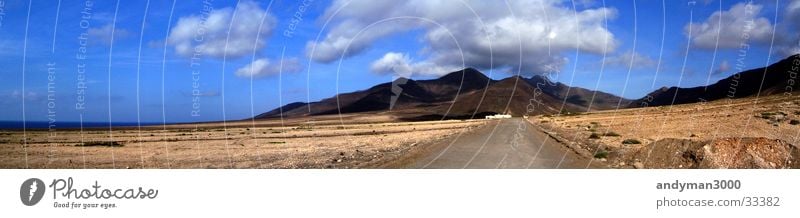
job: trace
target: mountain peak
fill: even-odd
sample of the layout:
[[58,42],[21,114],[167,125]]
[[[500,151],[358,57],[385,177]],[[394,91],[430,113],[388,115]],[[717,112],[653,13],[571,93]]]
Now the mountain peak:
[[[423,117],[428,116],[440,117],[444,116],[459,117],[474,117],[483,113],[505,113],[524,114],[529,100],[536,94],[530,80],[517,75],[512,76],[498,81],[491,79],[475,68],[465,68],[450,73],[436,79],[418,80],[399,78],[392,82],[379,84],[368,89],[349,93],[343,93],[336,97],[324,99],[318,102],[304,103],[294,103],[258,116],[255,118],[267,118],[318,115],[342,113],[375,112],[381,111],[396,113],[406,117],[417,116]],[[610,108],[619,102],[619,97],[599,92],[594,92],[578,88],[569,88],[562,84],[549,82],[546,84],[557,84],[544,86],[542,92],[546,93],[541,97],[548,108],[554,108],[565,107],[572,111],[584,111]],[[557,113],[557,111],[545,109],[535,113]],[[533,76],[536,78],[549,81],[547,77],[541,76]],[[593,102],[589,109],[588,102]]]
[[477,80],[484,81],[488,79],[488,77],[486,76],[481,72],[476,69],[470,67],[457,71],[451,72],[439,78],[439,80],[448,81],[450,82],[455,81],[459,82],[463,79],[464,81],[468,81]]

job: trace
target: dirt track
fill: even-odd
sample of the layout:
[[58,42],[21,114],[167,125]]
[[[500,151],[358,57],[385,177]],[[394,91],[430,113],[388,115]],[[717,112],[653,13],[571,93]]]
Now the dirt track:
[[520,118],[494,120],[488,125],[483,126],[468,134],[454,136],[446,140],[442,140],[421,151],[411,154],[392,166],[403,168],[479,168],[483,169],[504,168],[591,168],[602,167],[597,161],[590,166],[588,158],[582,157],[538,130],[528,122]]

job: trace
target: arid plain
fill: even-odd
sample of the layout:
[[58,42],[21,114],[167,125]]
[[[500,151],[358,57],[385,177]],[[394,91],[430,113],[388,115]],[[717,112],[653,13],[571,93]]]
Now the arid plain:
[[115,128],[111,131],[105,128],[59,130],[51,132],[46,130],[0,131],[0,155],[4,158],[0,163],[0,168],[211,168],[366,168],[379,165],[398,157],[416,146],[444,139],[452,135],[468,131],[483,124],[484,120],[408,122],[393,122],[390,115],[363,115],[321,116],[310,120],[306,119],[266,120],[171,125]]

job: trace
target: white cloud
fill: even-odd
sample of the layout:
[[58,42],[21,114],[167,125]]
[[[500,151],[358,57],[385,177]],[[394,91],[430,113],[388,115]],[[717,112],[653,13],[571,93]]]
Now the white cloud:
[[235,75],[244,78],[259,78],[274,75],[281,73],[291,73],[300,71],[302,69],[299,62],[296,58],[286,59],[282,60],[282,67],[280,61],[274,62],[266,58],[258,59],[247,65],[238,69],[235,73]]
[[712,75],[718,75],[727,72],[731,70],[731,67],[728,61],[726,60],[722,60],[724,61],[721,61],[717,69],[712,72]]
[[[701,48],[711,49],[715,48],[718,42],[719,48],[738,48],[743,43],[769,43],[774,27],[767,18],[758,16],[764,6],[754,4],[738,3],[726,11],[718,11],[714,13],[706,20],[700,23],[693,23],[687,24],[684,28],[684,32],[692,41],[692,45]],[[746,34],[749,38],[742,36]]]
[[129,36],[131,34],[127,30],[119,28],[113,28],[112,23],[103,26],[94,28],[90,28],[86,31],[89,36],[89,42],[98,42],[103,45],[110,45],[112,36],[112,29],[113,29],[114,41],[118,41]]
[[606,58],[605,63],[610,66],[617,67],[622,67],[627,68],[638,69],[655,68],[657,62],[648,56],[635,52],[631,51],[627,51],[618,55],[612,56]]
[[18,100],[16,99],[21,99],[24,97],[26,101],[31,102],[37,102],[45,99],[44,97],[37,92],[32,91],[28,91],[24,93],[18,90],[14,90],[7,96],[11,99]]
[[533,1],[514,1],[503,3],[484,1],[467,1],[457,4],[452,2],[423,0],[397,1],[382,0],[362,1],[336,1],[329,7],[321,19],[322,23],[330,19],[332,27],[321,41],[309,42],[306,47],[307,54],[312,60],[326,63],[360,54],[381,39],[394,34],[405,33],[411,30],[423,30],[423,52],[428,56],[416,65],[455,66],[461,67],[466,66],[486,69],[501,68],[521,69],[525,74],[534,73],[543,73],[550,70],[558,70],[567,62],[562,53],[568,51],[590,52],[598,54],[616,49],[617,45],[614,35],[604,26],[605,20],[616,17],[616,10],[609,8],[598,8],[574,11],[571,6],[561,5],[560,1],[545,0]]
[[385,54],[381,59],[374,61],[371,65],[370,69],[373,73],[382,74],[398,74],[398,76],[402,76],[406,77],[411,75],[406,75],[412,72],[410,63],[411,61],[407,55],[399,53],[390,52]]
[[166,41],[175,48],[176,53],[185,56],[191,56],[196,51],[200,51],[207,55],[217,58],[227,57],[234,58],[252,54],[254,50],[263,49],[266,45],[266,38],[270,36],[276,25],[276,19],[254,1],[246,0],[240,2],[235,8],[227,7],[210,11],[207,15],[196,15],[181,17],[171,31]]
[[775,49],[776,53],[780,55],[787,56],[787,57],[792,55],[799,54],[800,54],[800,40],[797,36],[793,39],[789,40],[782,44],[776,46]]
[[[703,22],[687,24],[684,28],[684,33],[688,36],[690,29],[692,36],[692,45],[699,48],[713,49],[718,41],[720,48],[739,48],[742,43],[747,43],[751,46],[771,46],[774,53],[781,56],[788,56],[800,53],[800,17],[800,1],[787,1],[778,3],[777,8],[782,9],[778,23],[769,23],[773,18],[759,16],[764,7],[758,4],[739,3],[733,6],[729,10],[716,12]],[[719,40],[716,39],[719,32]]]
[[778,25],[782,28],[777,29],[780,30],[777,34],[778,36],[776,50],[777,53],[783,55],[788,56],[796,54],[800,54],[800,30],[800,6],[800,1],[791,1],[784,9],[784,21]]
[[585,7],[591,7],[597,5],[597,4],[596,0],[579,0],[575,1],[572,1],[577,5]]
[[443,75],[447,73],[459,70],[461,66],[444,66],[424,61],[422,62],[413,62],[408,55],[394,52],[387,53],[381,58],[372,62],[370,66],[370,71],[374,73],[383,75],[390,74],[399,77],[411,78],[412,75],[431,76],[436,76]]
[[800,28],[800,1],[792,1],[785,7],[786,19],[784,20],[791,22],[794,26],[796,28]]

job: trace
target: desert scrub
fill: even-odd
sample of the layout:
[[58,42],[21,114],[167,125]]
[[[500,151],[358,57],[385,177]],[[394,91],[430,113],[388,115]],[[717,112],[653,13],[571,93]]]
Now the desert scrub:
[[794,120],[790,120],[789,123],[789,124],[793,125],[797,125],[800,124],[800,121],[796,120],[792,119]]
[[74,146],[81,147],[101,146],[114,147],[120,147],[124,146],[123,144],[117,141],[110,141],[106,142],[102,141],[88,141],[90,142],[85,142],[78,144],[77,144]]
[[592,134],[588,137],[591,139],[600,139],[600,135],[596,133],[590,133]]
[[641,142],[639,140],[635,139],[626,139],[622,141],[622,144],[641,144]]
[[607,158],[609,153],[609,152],[604,149],[599,149],[599,150],[595,152],[594,157],[595,158],[601,159],[603,158]]
[[621,135],[617,133],[612,131],[608,131],[604,133],[603,136],[619,136]]
[[784,113],[779,111],[780,112],[764,112],[760,113],[760,117],[763,119],[773,120],[776,121],[780,121],[786,118],[787,114]]

